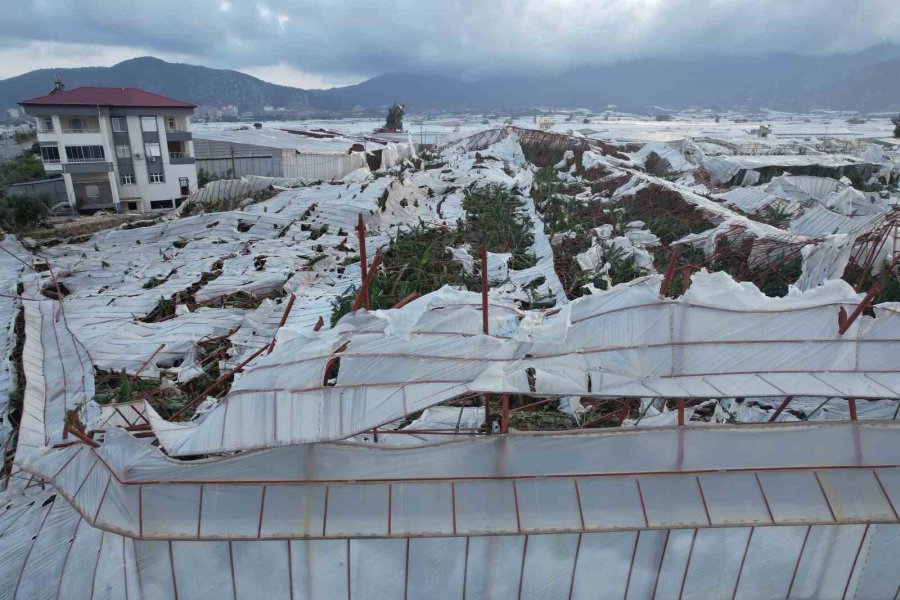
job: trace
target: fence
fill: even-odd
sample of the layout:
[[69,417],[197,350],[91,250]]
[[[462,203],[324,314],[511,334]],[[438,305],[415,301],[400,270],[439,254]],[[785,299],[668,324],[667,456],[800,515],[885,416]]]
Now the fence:
[[282,177],[282,171],[280,162],[276,162],[272,155],[257,155],[253,156],[236,156],[201,158],[195,158],[195,162],[198,172],[202,170],[211,176],[222,178],[237,179],[246,176],[255,175],[271,177]]
[[51,198],[51,205],[61,202],[68,202],[68,197],[64,180],[62,177],[7,185],[4,192],[8,195],[38,195],[45,194]]

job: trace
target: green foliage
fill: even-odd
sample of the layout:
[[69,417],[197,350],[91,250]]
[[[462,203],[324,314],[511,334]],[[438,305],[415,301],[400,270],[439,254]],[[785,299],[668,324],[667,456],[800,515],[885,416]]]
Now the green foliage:
[[328,224],[324,224],[318,228],[314,229],[310,231],[310,240],[316,240],[327,232],[329,227]]
[[204,169],[199,169],[197,174],[198,188],[203,188],[207,184],[212,181],[220,179],[220,177],[216,175],[210,173]]
[[334,327],[340,319],[351,311],[351,308],[358,292],[358,287],[352,286],[333,300],[333,308],[331,318],[331,326]]
[[7,196],[0,190],[0,226],[5,229],[18,232],[38,226],[42,220],[48,216],[51,200],[46,194],[34,195],[17,195]]
[[779,228],[785,229],[790,223],[793,216],[786,206],[781,205],[779,206],[769,206],[767,207],[757,215],[758,219],[763,222]]
[[889,266],[886,262],[882,267],[881,272],[876,275],[872,275],[871,271],[867,272],[861,277],[861,270],[859,266],[850,261],[842,278],[855,287],[859,284],[857,288],[864,293],[872,287],[878,279],[882,282],[878,293],[874,297],[872,301],[872,305],[887,302],[900,302],[900,281],[896,275],[896,271],[892,272],[888,271]]
[[[480,278],[476,275],[465,273],[461,264],[453,260],[451,254],[446,248],[463,244],[463,238],[458,231],[442,228],[430,229],[419,223],[414,229],[398,231],[382,256],[382,264],[369,286],[369,305],[372,310],[390,308],[414,291],[422,295],[436,290],[445,285],[458,286],[474,290],[480,289]],[[348,313],[357,294],[357,288],[351,288],[335,300],[331,324],[336,323],[344,314]]]
[[400,104],[393,104],[389,109],[387,115],[385,127],[392,130],[402,131],[403,127],[404,107]]
[[14,142],[17,144],[22,144],[24,143],[36,141],[36,132],[32,131],[16,131],[13,135]]
[[[533,241],[531,220],[520,212],[524,202],[511,191],[503,186],[490,185],[485,187],[465,191],[463,205],[466,214],[465,219],[460,219],[455,230],[447,228],[426,228],[422,223],[411,229],[398,231],[383,254],[381,266],[372,280],[369,289],[369,305],[372,310],[390,308],[414,291],[423,296],[445,285],[457,286],[474,291],[480,290],[480,274],[466,273],[460,263],[455,261],[447,248],[469,244],[476,257],[476,269],[480,267],[477,255],[482,245],[492,252],[513,254],[509,267],[518,270],[533,266],[538,259],[529,251]],[[348,312],[357,294],[357,289],[349,289],[334,301],[332,325]]]
[[510,252],[513,256],[509,267],[519,270],[533,266],[538,260],[529,251],[533,241],[533,223],[527,215],[520,214],[523,203],[516,195],[504,186],[492,184],[484,187],[464,192],[463,208],[466,213],[466,219],[458,222],[457,231],[464,241],[470,244],[474,251],[484,246],[491,252]]
[[161,278],[154,276],[142,285],[142,289],[151,289],[157,287],[162,284],[165,280]]
[[30,152],[24,152],[23,154],[13,159],[0,164],[0,187],[12,184],[38,180],[46,178],[46,174],[41,161],[39,157]]

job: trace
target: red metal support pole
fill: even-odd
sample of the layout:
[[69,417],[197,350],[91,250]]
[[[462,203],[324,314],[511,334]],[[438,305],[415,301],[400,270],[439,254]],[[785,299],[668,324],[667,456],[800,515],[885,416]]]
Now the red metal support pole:
[[275,344],[275,337],[280,329],[284,326],[291,311],[295,300],[295,294],[292,293],[289,299],[286,307],[279,322],[279,324],[276,330],[272,340],[269,345],[269,352],[273,351]]
[[[204,390],[172,416],[171,420],[175,419],[191,408],[203,401],[209,393],[217,388],[230,377],[237,373],[241,372],[245,366],[264,352],[273,348],[274,344],[274,337],[271,343],[263,346],[257,350],[233,369],[225,372]],[[282,316],[279,327],[283,326],[292,307],[295,297],[293,293]]]
[[418,292],[414,291],[408,295],[395,304],[391,309],[397,309],[401,308],[418,297]]
[[500,433],[504,434],[508,433],[509,423],[509,394],[504,394],[500,397],[502,401],[501,408]]
[[82,432],[75,428],[70,428],[69,431],[72,435],[82,442],[94,448],[99,448],[100,444],[92,439]]
[[857,408],[855,398],[848,398],[849,411],[850,421],[857,421]]
[[678,399],[677,403],[678,417],[678,426],[684,426],[685,422],[685,399]]
[[488,307],[488,283],[487,260],[487,253],[486,246],[481,246],[481,284],[482,306],[482,318],[483,332],[486,336],[489,332]]
[[838,316],[839,326],[839,334],[843,335],[860,315],[871,303],[875,296],[879,292],[881,285],[881,281],[877,280],[871,287],[864,298],[848,317],[845,308],[842,306],[839,310]]
[[351,307],[351,312],[359,309],[364,299],[368,297],[368,289],[381,261],[381,254],[379,251],[376,255],[371,266],[368,270],[366,276],[363,281],[362,287]]
[[680,247],[676,246],[675,248],[670,249],[669,261],[660,289],[660,295],[664,297],[668,295],[671,283],[676,267],[677,259],[680,253]]
[[591,427],[599,423],[618,417],[620,424],[626,419],[630,410],[632,399],[630,398],[623,400],[621,407],[598,416],[570,429],[583,429]]
[[316,332],[320,331],[324,325],[324,322],[323,317],[320,316],[317,321],[313,328],[313,331]]
[[128,378],[135,381],[138,378],[140,374],[156,356],[165,347],[165,343],[163,343],[146,359],[135,373]]
[[559,399],[555,398],[546,398],[542,400],[531,403],[514,408],[509,412],[516,412],[528,409],[537,406],[544,405]]
[[[365,281],[367,277],[367,271],[368,267],[367,262],[367,253],[365,237],[366,229],[362,213],[359,212],[357,228],[359,249],[362,281]],[[369,309],[368,289],[364,290],[364,304],[366,309]]]
[[769,422],[775,422],[778,417],[784,410],[793,398],[793,396],[786,396],[782,402],[777,408],[774,414],[769,418]]
[[692,268],[689,264],[683,268],[682,275],[682,294],[690,288],[692,280],[691,281]]

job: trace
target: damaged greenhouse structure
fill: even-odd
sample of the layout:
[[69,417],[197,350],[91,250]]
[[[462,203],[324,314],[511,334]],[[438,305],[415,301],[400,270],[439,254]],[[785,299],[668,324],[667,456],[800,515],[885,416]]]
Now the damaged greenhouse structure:
[[0,440],[5,448],[0,518],[0,597],[9,598],[776,598],[887,598],[900,590],[900,437],[900,299],[896,156],[873,147],[848,156],[813,151],[746,155],[712,139],[638,145],[505,126],[480,132],[409,160],[331,182],[255,177],[210,183],[171,215],[81,237],[36,244],[7,234],[0,244],[0,309],[4,351],[0,374]]

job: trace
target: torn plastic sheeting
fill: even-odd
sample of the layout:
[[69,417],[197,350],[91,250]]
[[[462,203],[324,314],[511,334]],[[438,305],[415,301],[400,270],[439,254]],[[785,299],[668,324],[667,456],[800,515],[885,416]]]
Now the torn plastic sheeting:
[[737,187],[722,193],[713,194],[712,197],[738,209],[747,213],[756,213],[778,201],[778,196],[771,194],[760,188],[746,187]]
[[831,279],[837,279],[841,277],[846,269],[856,241],[856,235],[837,234],[827,236],[824,241],[816,245],[811,244],[803,247],[801,251],[803,260],[801,275],[795,285],[801,290],[811,289]]
[[[286,342],[246,372],[222,403],[197,423],[169,424],[147,409],[159,440],[174,455],[198,454],[289,443],[313,442],[348,437],[466,393],[503,393],[554,395],[668,397],[707,397],[815,395],[879,398],[896,398],[900,382],[893,345],[900,343],[900,317],[893,311],[857,320],[845,335],[838,335],[838,307],[852,310],[861,298],[848,284],[836,280],[804,293],[794,290],[785,298],[769,298],[750,283],[736,283],[725,273],[698,273],[687,293],[676,301],[658,297],[660,277],[649,277],[606,293],[574,300],[564,311],[530,328],[529,335],[512,340],[487,336],[421,332],[402,339],[391,336],[369,324],[360,334],[349,328],[321,334],[332,348],[350,344],[341,352],[336,386],[320,383],[329,354],[307,352]],[[248,384],[262,366],[267,379],[278,378],[279,385]],[[305,359],[320,365],[294,377],[297,363]],[[532,384],[525,375],[530,368],[538,374]],[[563,331],[545,335],[542,329],[555,330],[564,322]]]
[[[490,282],[501,282],[508,279],[510,270],[507,264],[512,257],[512,253],[501,253],[487,252],[487,262],[488,278]],[[474,273],[476,257],[471,254],[471,248],[467,243],[465,246],[458,248],[447,247],[446,249],[452,254],[454,260],[462,265],[464,270],[468,273]],[[480,272],[481,266],[480,259],[479,257],[478,269]]]
[[142,367],[141,374],[148,377],[157,376],[160,368],[171,367],[177,360],[186,358],[201,340],[226,336],[242,323],[242,311],[235,309],[223,309],[201,308],[195,312],[176,316],[171,319],[155,323],[126,322],[118,325],[113,335],[92,335],[85,344],[94,366],[100,369],[118,371],[134,374]]
[[[474,436],[474,431],[482,427],[484,423],[485,412],[483,407],[476,407],[434,406],[423,411],[422,415],[402,428],[394,429],[387,433],[380,430],[377,433],[377,444],[389,446],[403,446],[423,444],[429,442],[439,442],[453,440],[443,433],[431,434],[427,433],[428,430],[439,430],[443,432],[456,430],[458,436]],[[366,433],[356,437],[362,442],[374,441],[375,434]],[[408,429],[410,433],[402,433]]]
[[214,180],[192,194],[185,200],[176,212],[180,215],[184,209],[180,207],[188,206],[192,203],[207,204],[214,201],[233,199],[249,196],[270,186],[277,186],[285,188],[293,188],[308,185],[312,180],[300,178],[277,178],[258,176],[245,176],[240,179],[220,180]]
[[845,167],[873,168],[875,165],[850,156],[824,154],[818,155],[758,155],[720,156],[708,157],[702,162],[702,166],[717,183],[724,184],[731,182],[742,171],[770,168],[789,170],[793,167],[818,167],[835,169]]
[[11,431],[7,411],[10,391],[14,389],[16,384],[13,379],[13,368],[10,361],[10,356],[14,346],[14,331],[15,322],[21,302],[14,297],[18,294],[18,284],[22,271],[31,259],[31,254],[11,235],[6,235],[0,243],[0,315],[0,447],[5,447],[7,436]]
[[387,169],[401,163],[406,160],[415,159],[416,155],[415,148],[411,141],[407,143],[391,143],[381,149],[381,169]]
[[672,171],[677,172],[682,172],[692,170],[697,166],[688,160],[678,149],[663,143],[657,142],[651,142],[646,144],[638,151],[627,155],[635,162],[644,165],[652,153],[666,161]]
[[17,463],[22,461],[31,452],[38,448],[61,441],[67,412],[80,408],[94,397],[94,377],[93,366],[85,348],[70,332],[58,302],[47,300],[25,302],[25,341],[23,355],[26,383],[16,456]]
[[833,234],[858,234],[879,226],[884,220],[887,207],[881,212],[877,212],[864,216],[848,216],[835,212],[822,205],[816,205],[795,218],[790,223],[789,230],[797,234],[812,237],[822,237]]

